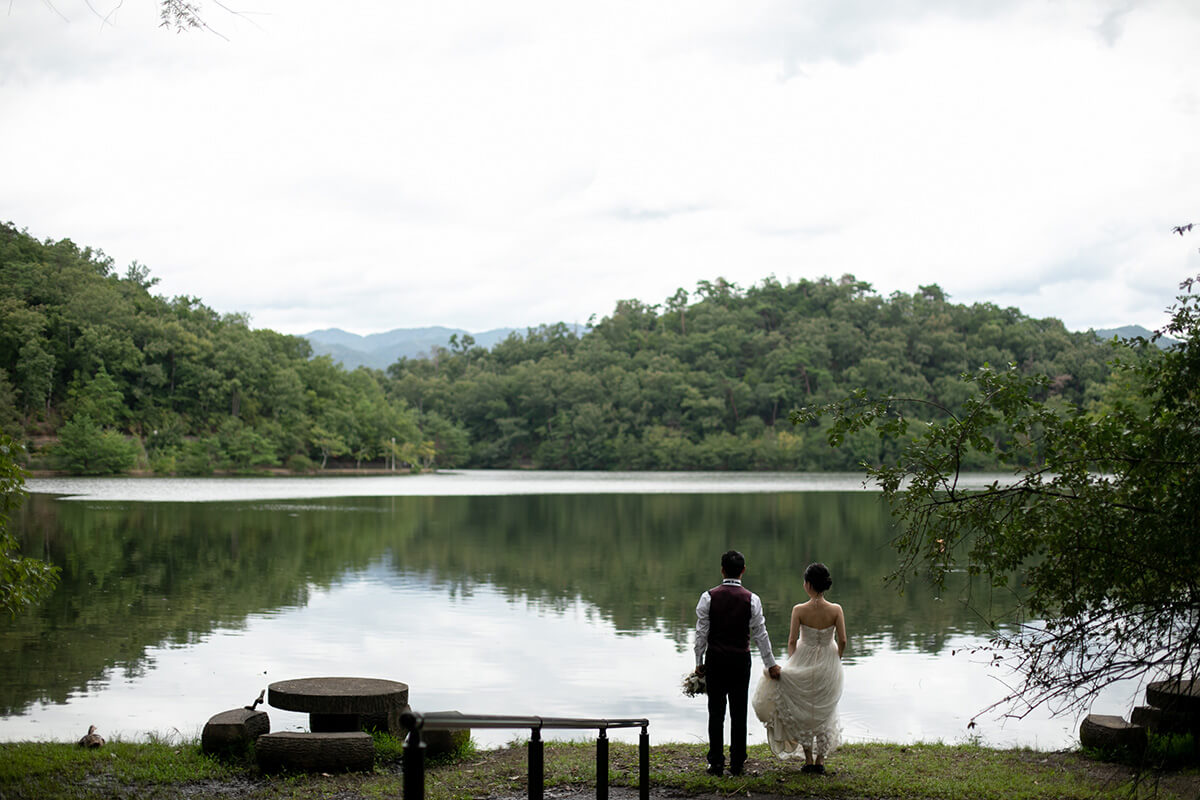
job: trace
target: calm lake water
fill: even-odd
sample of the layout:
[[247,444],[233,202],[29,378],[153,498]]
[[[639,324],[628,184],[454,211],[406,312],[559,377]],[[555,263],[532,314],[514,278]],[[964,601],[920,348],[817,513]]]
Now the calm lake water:
[[[151,733],[197,736],[209,715],[248,703],[271,681],[322,675],[355,675],[404,681],[415,710],[553,716],[650,717],[652,741],[704,741],[704,700],[682,696],[679,681],[691,669],[694,608],[700,592],[719,581],[719,553],[733,546],[747,555],[746,585],[762,597],[776,654],[785,653],[790,607],[804,599],[801,572],[815,559],[829,563],[835,580],[830,596],[846,608],[849,636],[842,720],[848,740],[959,741],[976,734],[987,744],[1061,748],[1076,743],[1077,719],[1038,711],[1019,721],[987,714],[968,732],[970,717],[1004,695],[1004,675],[971,649],[987,641],[985,618],[962,603],[966,595],[981,609],[1007,600],[963,583],[939,598],[921,584],[899,594],[883,580],[895,562],[887,509],[856,475],[465,472],[398,477],[229,479],[35,479],[14,524],[26,550],[62,567],[62,583],[44,607],[0,625],[0,740],[74,740],[94,724],[108,737],[139,738]],[[1127,685],[1107,692],[1092,710],[1127,714],[1137,689]],[[305,729],[306,716],[269,708],[273,730]],[[474,735],[483,746],[502,745],[522,732],[482,731]],[[751,711],[751,743],[766,741]],[[636,731],[612,735],[632,741]]]

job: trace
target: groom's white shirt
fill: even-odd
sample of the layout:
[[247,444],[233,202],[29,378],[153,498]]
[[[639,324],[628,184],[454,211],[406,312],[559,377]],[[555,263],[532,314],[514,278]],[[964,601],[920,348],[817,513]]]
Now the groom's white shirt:
[[[776,665],[765,624],[761,601],[757,594],[751,593],[750,635],[757,646],[765,667],[769,669]],[[694,647],[697,667],[702,664],[706,653],[710,623],[711,594],[706,590],[701,596],[696,609],[697,618],[695,643]],[[742,586],[741,580],[725,578],[722,585]]]

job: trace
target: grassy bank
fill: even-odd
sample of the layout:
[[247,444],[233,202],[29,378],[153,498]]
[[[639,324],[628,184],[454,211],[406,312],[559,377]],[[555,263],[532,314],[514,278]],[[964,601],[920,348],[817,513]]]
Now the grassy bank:
[[[799,773],[799,764],[778,761],[762,746],[752,747],[745,775],[737,778],[704,775],[703,744],[656,744],[651,751],[651,786],[655,797],[701,796],[943,799],[990,798],[1013,800],[1158,797],[1191,800],[1200,795],[1200,771],[1193,767],[1162,772],[1102,762],[1074,752],[1049,753],[1021,750],[996,750],[974,746],[857,744],[844,746],[829,761],[830,773],[822,777]],[[67,743],[0,743],[0,799],[25,798],[235,798],[242,800],[290,798],[399,798],[402,793],[399,742],[380,740],[376,770],[367,774],[263,776],[250,760],[223,762],[203,756],[196,742],[109,743],[99,750],[84,750]],[[426,784],[429,800],[523,797],[526,790],[526,752],[521,744],[500,749],[464,752],[459,759],[429,765]],[[561,796],[576,788],[582,797],[594,797],[595,751],[593,743],[548,743],[546,747],[546,793]],[[627,797],[637,784],[636,746],[611,743],[610,780],[615,798]]]

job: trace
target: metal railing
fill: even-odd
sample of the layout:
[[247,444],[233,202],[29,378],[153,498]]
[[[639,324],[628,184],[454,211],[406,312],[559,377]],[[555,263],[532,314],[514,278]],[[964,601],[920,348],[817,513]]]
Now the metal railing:
[[649,800],[649,719],[558,718],[532,716],[464,715],[455,712],[422,714],[407,711],[402,717],[402,723],[409,731],[403,750],[403,786],[404,800],[424,800],[425,754],[424,730],[486,729],[530,729],[528,749],[528,800],[544,800],[544,754],[541,730],[548,729],[598,730],[596,757],[596,800],[608,800],[608,729],[640,727],[639,744],[639,800]]

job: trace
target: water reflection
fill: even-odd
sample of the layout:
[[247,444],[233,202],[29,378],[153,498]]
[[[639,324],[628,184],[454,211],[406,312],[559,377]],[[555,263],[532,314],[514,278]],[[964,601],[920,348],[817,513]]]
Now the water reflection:
[[[846,606],[853,645],[847,667],[846,725],[852,739],[954,739],[965,735],[966,719],[996,687],[982,668],[947,653],[985,635],[980,619],[952,598],[940,601],[924,590],[898,595],[882,583],[895,558],[887,546],[889,518],[874,494],[855,491],[734,494],[545,494],[326,498],[205,503],[98,501],[64,502],[45,495],[32,496],[15,522],[27,548],[63,567],[62,586],[41,610],[0,627],[1,739],[75,738],[91,724],[130,735],[175,728],[192,735],[214,711],[245,704],[272,680],[323,674],[355,674],[403,680],[411,685],[413,706],[423,710],[651,717],[657,740],[703,739],[703,704],[680,695],[678,682],[691,665],[690,640],[696,596],[716,580],[719,552],[736,545],[748,555],[747,583],[762,596],[777,651],[785,647],[788,609],[800,598],[798,574],[810,560],[823,559],[835,568],[835,597]],[[1028,743],[1057,744],[1071,725],[1066,720],[1013,736]],[[303,717],[271,710],[274,729],[304,726]],[[476,738],[498,745],[513,734],[495,731]]]
[[[460,470],[414,475],[338,476],[334,475],[300,478],[157,478],[87,477],[37,478],[27,484],[31,492],[90,499],[163,502],[197,502],[363,496],[470,496],[542,494],[718,494],[780,492],[873,491],[864,485],[864,475],[850,473],[736,472],[609,472],[500,470]],[[984,486],[1003,474],[980,473],[964,476],[959,486]]]

